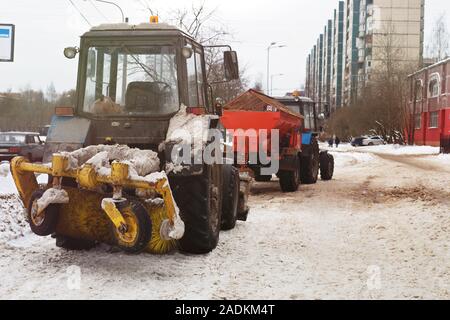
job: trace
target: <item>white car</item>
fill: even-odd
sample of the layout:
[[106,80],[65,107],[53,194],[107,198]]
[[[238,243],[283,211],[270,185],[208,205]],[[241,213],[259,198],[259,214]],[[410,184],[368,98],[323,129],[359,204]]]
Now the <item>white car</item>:
[[386,144],[382,137],[378,136],[369,136],[362,140],[362,145],[365,146],[381,145]]

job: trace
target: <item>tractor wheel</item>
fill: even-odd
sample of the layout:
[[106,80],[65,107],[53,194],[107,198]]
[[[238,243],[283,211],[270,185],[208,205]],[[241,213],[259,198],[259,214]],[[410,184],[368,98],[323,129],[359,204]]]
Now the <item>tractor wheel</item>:
[[296,157],[295,163],[296,163],[295,167],[298,169],[291,171],[282,171],[280,170],[278,175],[281,189],[284,192],[293,192],[297,191],[300,184],[300,173],[301,169],[300,165],[300,161],[299,157]]
[[331,180],[333,178],[334,170],[334,157],[330,154],[327,152],[322,152],[320,155],[320,167],[321,179],[327,181],[327,180]]
[[95,241],[81,239],[77,239],[60,235],[56,235],[56,246],[67,250],[81,251],[82,250],[89,250],[95,247],[96,243]]
[[301,157],[301,182],[305,184],[313,184],[317,182],[319,171],[319,156],[320,154],[318,142],[315,138],[311,143],[311,145],[307,147],[309,150],[305,150],[304,154]]
[[179,241],[180,248],[184,253],[201,254],[208,253],[214,249],[218,243],[221,226],[222,198],[221,194],[222,184],[222,167],[219,165],[205,165],[203,174],[199,176],[181,177],[175,177],[171,183],[174,193],[174,198],[180,210],[181,219],[185,222],[185,234]]
[[45,191],[43,190],[37,190],[32,194],[27,210],[27,217],[32,231],[37,235],[42,236],[46,236],[50,235],[55,232],[60,206],[59,204],[51,204],[39,215],[37,215],[37,202],[43,195]]
[[239,195],[240,189],[239,170],[231,165],[223,165],[223,188],[222,209],[221,226],[222,230],[230,230],[234,228],[236,224],[238,209]]
[[127,229],[125,232],[121,232],[111,223],[113,233],[116,241],[116,245],[123,250],[129,253],[137,253],[141,252],[145,249],[151,238],[152,230],[152,224],[148,213],[143,205],[137,201],[133,200],[128,203],[118,205],[117,207],[122,214],[127,225]]

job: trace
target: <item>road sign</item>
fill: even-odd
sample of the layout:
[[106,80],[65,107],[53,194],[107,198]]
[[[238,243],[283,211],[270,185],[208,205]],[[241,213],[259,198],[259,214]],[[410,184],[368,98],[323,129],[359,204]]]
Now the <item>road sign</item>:
[[0,24],[0,62],[12,62],[14,59],[14,50],[15,30],[15,26],[11,24]]

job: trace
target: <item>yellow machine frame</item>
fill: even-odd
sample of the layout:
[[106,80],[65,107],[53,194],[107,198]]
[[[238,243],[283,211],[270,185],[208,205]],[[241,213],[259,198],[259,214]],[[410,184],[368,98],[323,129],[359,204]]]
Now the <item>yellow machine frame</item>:
[[[164,201],[167,218],[173,227],[176,216],[176,209],[172,193],[167,178],[163,177],[154,182],[150,182],[143,179],[134,179],[129,177],[129,166],[123,163],[113,162],[111,166],[111,174],[108,176],[99,175],[91,165],[86,164],[80,168],[74,169],[69,169],[69,158],[60,154],[54,154],[51,166],[31,163],[24,157],[17,157],[12,160],[11,165],[11,170],[13,178],[25,207],[28,207],[33,192],[39,189],[35,173],[51,175],[53,177],[52,186],[57,189],[61,189],[61,181],[62,177],[75,178],[81,188],[93,190],[103,184],[107,184],[113,186],[113,198],[118,200],[122,198],[122,188],[130,188],[153,191],[161,195]],[[103,209],[108,217],[117,229],[121,230],[126,224],[124,217],[116,207],[114,202],[105,202]]]

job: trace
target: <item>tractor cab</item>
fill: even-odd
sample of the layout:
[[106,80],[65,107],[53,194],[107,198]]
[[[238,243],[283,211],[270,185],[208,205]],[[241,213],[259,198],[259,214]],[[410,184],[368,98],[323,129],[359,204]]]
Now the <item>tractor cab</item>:
[[[77,148],[88,145],[105,144],[123,144],[144,149],[155,149],[165,138],[170,120],[180,109],[183,104],[195,113],[215,114],[211,87],[207,83],[204,47],[187,34],[175,27],[162,23],[145,23],[137,25],[122,23],[101,25],[93,28],[82,36],[80,47],[69,47],[64,50],[65,57],[72,59],[79,55],[76,108],[58,108],[49,133],[49,154],[57,151]],[[230,50],[224,51],[224,80],[227,81],[239,78],[238,64],[236,52]],[[71,121],[67,120],[68,115],[73,117]],[[62,142],[65,146],[56,146]]]
[[287,96],[276,98],[276,100],[280,102],[287,107],[292,111],[302,115],[304,118],[304,125],[303,129],[307,132],[312,131],[316,131],[317,125],[317,118],[314,101],[309,98],[305,97],[297,96]]

